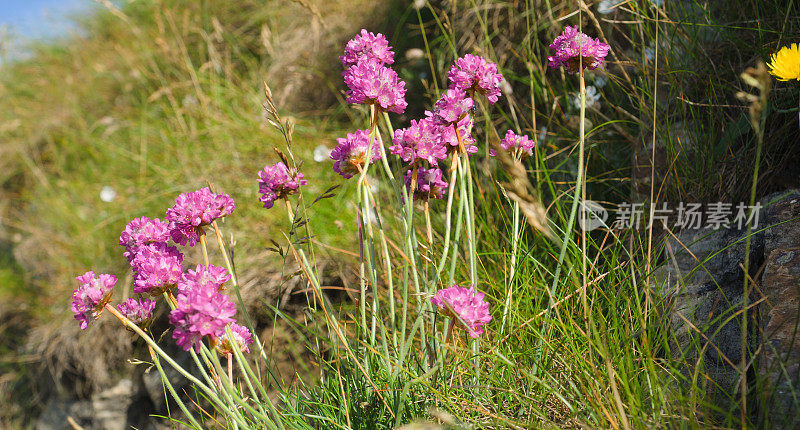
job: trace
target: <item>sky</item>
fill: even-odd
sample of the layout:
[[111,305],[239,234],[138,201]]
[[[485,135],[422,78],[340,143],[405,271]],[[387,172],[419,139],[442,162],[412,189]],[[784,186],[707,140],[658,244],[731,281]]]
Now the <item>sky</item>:
[[54,38],[67,33],[74,27],[68,17],[70,13],[74,13],[89,9],[95,3],[91,0],[0,0],[0,34],[10,56],[15,57],[20,52],[14,52],[20,49],[25,40]]

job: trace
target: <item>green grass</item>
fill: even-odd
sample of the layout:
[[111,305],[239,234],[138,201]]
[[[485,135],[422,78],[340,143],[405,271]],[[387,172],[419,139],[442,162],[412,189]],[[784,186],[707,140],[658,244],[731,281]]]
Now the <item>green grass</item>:
[[[68,306],[75,276],[91,269],[116,274],[120,280],[118,298],[131,294],[130,270],[117,240],[128,221],[139,216],[162,217],[177,195],[212,183],[216,189],[230,194],[237,203],[236,216],[223,225],[225,234],[235,238],[238,273],[257,283],[256,294],[274,295],[285,281],[269,277],[280,270],[284,260],[265,250],[271,239],[281,240],[280,226],[286,216],[260,207],[256,172],[278,160],[272,148],[282,140],[262,120],[263,83],[301,86],[308,78],[323,85],[310,92],[301,88],[281,99],[294,111],[296,153],[306,159],[307,195],[312,199],[338,181],[328,162],[312,162],[312,151],[319,145],[333,147],[344,130],[338,120],[302,112],[313,104],[315,113],[342,111],[330,102],[338,95],[336,88],[325,88],[325,82],[339,75],[325,63],[336,57],[332,51],[309,58],[302,57],[357,31],[359,26],[382,21],[383,5],[352,19],[343,19],[353,12],[342,4],[331,4],[322,17],[333,25],[315,39],[308,37],[309,28],[297,28],[295,19],[314,15],[303,6],[289,2],[276,9],[258,2],[239,2],[235,5],[160,1],[129,4],[119,16],[105,10],[81,19],[86,36],[74,36],[64,41],[33,45],[33,58],[4,65],[0,86],[4,106],[0,113],[0,246],[0,295],[24,316],[12,321],[24,330],[39,329],[38,334],[13,345],[35,351],[49,351],[30,367],[33,378],[73,378],[81,382],[65,389],[83,394],[120,369],[125,362],[91,353],[92,345],[57,340],[77,334]],[[340,226],[353,224],[353,216],[341,208],[348,204],[338,197],[316,203],[311,213],[328,221],[315,227],[316,239],[334,248],[349,248],[353,239],[340,234]],[[4,350],[0,370],[6,375],[6,365],[25,350]],[[99,194],[106,185],[118,193],[113,202],[102,202]],[[35,396],[17,399],[34,413],[41,405]],[[339,252],[322,249],[320,257],[343,260]],[[200,263],[199,250],[192,250],[186,264]],[[305,68],[289,76],[282,72],[287,66]],[[42,382],[41,395],[51,394],[50,382]],[[117,335],[99,332],[99,343]],[[4,387],[16,386],[14,380],[3,379]],[[255,306],[274,305],[257,298]],[[108,367],[109,371],[97,374],[98,366]],[[55,359],[46,355],[59,351]]]
[[[577,77],[546,69],[547,45],[565,25],[579,22],[593,36],[601,30],[614,49],[599,108],[587,111],[592,126],[587,128],[588,198],[613,203],[628,202],[635,193],[661,201],[743,201],[750,193],[756,137],[735,92],[745,90],[738,74],[796,34],[791,1],[751,2],[730,10],[704,9],[699,2],[669,3],[658,11],[646,0],[625,3],[615,23],[589,9],[564,20],[577,6],[546,1],[471,1],[454,5],[434,3],[419,11],[400,6],[389,15],[400,75],[409,83],[409,114],[392,119],[397,129],[435,100],[454,57],[475,51],[498,63],[513,89],[485,116],[479,113],[475,132],[482,150],[510,127],[536,137],[546,127],[535,156],[525,163],[532,205],[547,208],[547,219],[531,219],[552,229],[554,240],[526,225],[519,241],[513,299],[505,310],[513,238],[512,203],[500,184],[515,179],[495,158],[473,161],[478,266],[476,287],[488,295],[494,318],[481,342],[472,344],[461,336],[443,343],[444,321],[423,307],[421,297],[410,298],[410,321],[423,311],[425,331],[414,339],[408,356],[380,344],[398,330],[369,341],[359,335],[359,308],[348,302],[325,308],[341,321],[356,360],[345,354],[320,308],[303,316],[276,314],[297,331],[297,343],[326,373],[323,381],[299,378],[281,392],[288,420],[301,428],[385,428],[432,416],[457,428],[673,428],[744,427],[736,410],[719,411],[706,401],[707,382],[686,374],[681,359],[674,357],[664,300],[650,282],[660,261],[658,242],[645,231],[587,235],[588,272],[582,274],[578,235],[564,232],[576,183],[577,110],[568,102],[577,89]],[[270,149],[285,143],[260,117],[263,75],[276,78],[271,90],[290,99],[314,93],[280,75],[290,73],[278,54],[260,55],[264,22],[273,35],[292,31],[292,12],[313,18],[314,10],[295,5],[272,9],[248,2],[240,9],[207,5],[163,9],[144,1],[124,8],[130,27],[108,12],[86,22],[92,37],[76,45],[42,46],[35,60],[9,66],[0,84],[0,97],[11,102],[0,118],[8,136],[0,184],[19,203],[4,209],[7,230],[23,235],[16,247],[17,262],[1,263],[0,285],[16,285],[3,293],[17,296],[23,280],[35,318],[45,320],[56,314],[63,322],[71,278],[89,268],[123,274],[128,270],[115,239],[127,221],[136,216],[161,216],[177,194],[203,186],[207,180],[234,197],[238,207],[222,228],[236,238],[236,263],[239,276],[295,267],[293,255],[284,260],[263,250],[273,238],[285,247],[286,216],[279,210],[264,211],[257,202],[255,172],[276,159]],[[340,180],[327,165],[311,162],[311,152],[320,142],[330,146],[349,129],[366,127],[365,114],[334,102],[338,66],[329,54],[315,89],[328,95],[298,104],[316,112],[297,116],[292,148],[310,182],[303,195],[306,203]],[[355,178],[306,213],[319,243],[356,252]],[[758,183],[758,195],[786,185],[778,170],[797,159],[795,112],[768,111],[765,161]],[[378,188],[395,271],[379,271],[380,323],[389,325],[386,308],[390,301],[384,280],[392,276],[409,281],[399,209],[392,208],[393,192],[389,186]],[[439,255],[444,239],[444,202],[433,202],[434,243],[428,255]],[[464,241],[457,246],[455,282],[469,283],[469,248]],[[796,90],[779,83],[770,102],[782,108],[796,104]],[[345,4],[316,5],[329,27],[338,27]],[[354,260],[335,250],[315,245],[316,256],[354,263],[344,271],[358,272]],[[652,134],[658,137],[656,173],[664,179],[649,185]],[[417,267],[433,288],[449,287],[423,261]],[[423,47],[430,62],[402,59],[405,48]],[[107,184],[119,193],[113,204],[99,201],[99,191]],[[644,48],[659,40],[659,65],[646,58]],[[421,212],[415,212],[417,238],[425,237]],[[568,238],[564,263],[558,266],[562,238]],[[338,52],[348,36],[325,45]],[[588,280],[586,308],[582,302],[582,277]],[[632,165],[631,154],[638,154],[640,166]]]

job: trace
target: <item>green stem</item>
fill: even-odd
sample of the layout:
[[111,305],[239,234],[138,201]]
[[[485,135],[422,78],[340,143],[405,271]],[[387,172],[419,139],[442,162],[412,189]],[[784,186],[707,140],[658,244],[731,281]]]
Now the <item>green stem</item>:
[[501,328],[504,333],[507,315],[511,306],[512,298],[513,294],[514,280],[516,272],[516,259],[520,235],[520,229],[519,225],[520,221],[520,212],[519,203],[515,200],[513,203],[513,232],[511,258],[511,265],[508,282],[508,290],[502,317]]
[[444,244],[440,262],[437,268],[436,279],[438,280],[445,265],[448,253],[450,242],[452,219],[452,212],[454,192],[457,178],[457,170],[454,165],[457,161],[455,152],[453,155],[453,167],[451,167],[450,183],[448,185],[448,195],[445,216],[445,225]]
[[280,386],[280,381],[272,370],[265,350],[259,336],[257,334],[256,327],[251,318],[249,313],[246,308],[239,288],[238,281],[233,265],[230,259],[220,230],[216,220],[212,222],[212,226],[215,232],[215,235],[227,269],[231,277],[231,281],[232,289],[235,293],[240,308],[245,317],[247,327],[251,332],[254,338],[254,342],[257,346],[261,357],[267,364],[267,370],[270,375],[271,380]]
[[148,349],[151,357],[162,379],[162,383],[164,384],[179,407],[184,414],[198,430],[204,428],[194,417],[185,405],[172,385],[166,375],[161,365],[157,355],[148,344]]
[[[567,224],[559,253],[558,261],[551,288],[551,297],[556,301],[561,272],[565,257],[567,248],[572,241],[572,237],[576,216],[579,199],[582,194],[583,179],[584,173],[584,138],[585,106],[585,89],[581,94],[581,107],[579,139],[577,178],[575,191]],[[580,77],[581,85],[584,86],[584,76],[582,71]],[[550,308],[548,306],[548,313]]]
[[239,424],[246,425],[238,416],[234,415],[223,406],[225,405],[213,390],[202,382],[176,362],[158,346],[156,342],[141,329],[137,325],[133,323],[120,313],[110,304],[106,304],[105,308],[117,318],[121,321],[124,326],[132,330],[143,339],[151,348],[177,371],[197,387],[204,391],[209,398],[219,409],[223,411],[235,420],[239,421]]
[[747,310],[749,305],[749,273],[752,225],[750,221],[755,203],[757,187],[764,136],[764,129],[766,121],[767,96],[768,88],[765,87],[760,89],[761,117],[756,128],[757,138],[757,142],[755,162],[750,193],[750,211],[747,222],[747,232],[745,244],[743,295],[741,333],[741,370],[741,380],[742,406],[741,411],[742,429],[746,428],[747,424],[747,373],[748,351],[748,314]]

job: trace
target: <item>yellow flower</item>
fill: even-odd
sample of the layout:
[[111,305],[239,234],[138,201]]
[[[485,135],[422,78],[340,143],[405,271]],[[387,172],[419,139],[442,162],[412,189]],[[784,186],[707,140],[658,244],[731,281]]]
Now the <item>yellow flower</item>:
[[770,74],[774,75],[778,80],[787,81],[794,79],[800,80],[800,46],[796,43],[788,47],[783,47],[776,53],[771,56],[771,61],[768,65]]

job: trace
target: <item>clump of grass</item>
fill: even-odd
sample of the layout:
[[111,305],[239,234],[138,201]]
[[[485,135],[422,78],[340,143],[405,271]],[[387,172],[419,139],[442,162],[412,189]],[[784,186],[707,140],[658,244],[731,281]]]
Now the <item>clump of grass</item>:
[[[262,324],[271,320],[262,309],[277,303],[294,317],[298,309],[289,293],[291,270],[281,275],[282,261],[266,251],[271,239],[281,239],[273,217],[257,207],[257,188],[251,177],[266,164],[265,154],[280,140],[264,130],[261,102],[264,78],[274,81],[289,91],[280,95],[283,105],[294,110],[296,151],[308,160],[309,177],[318,184],[333,177],[326,160],[313,170],[312,152],[318,145],[333,147],[340,126],[336,114],[319,121],[314,112],[335,112],[338,93],[334,85],[310,86],[306,82],[329,83],[339,75],[327,65],[336,58],[329,45],[338,44],[363,25],[382,22],[391,5],[373,5],[352,10],[350,2],[329,2],[324,10],[312,3],[284,2],[278,7],[257,2],[198,4],[173,1],[131,2],[118,12],[99,11],[80,22],[81,33],[65,41],[35,45],[30,59],[4,64],[0,87],[4,108],[0,114],[0,132],[4,142],[0,151],[0,200],[12,203],[0,205],[0,241],[3,247],[1,295],[28,308],[31,334],[6,357],[35,352],[36,360],[26,359],[27,374],[44,381],[57,380],[67,392],[84,396],[104,386],[120,369],[107,363],[123,364],[129,351],[109,347],[94,355],[92,343],[79,345],[70,341],[76,333],[63,298],[72,289],[76,272],[90,265],[119,274],[123,284],[131,283],[126,262],[115,243],[128,220],[146,214],[160,217],[178,193],[211,182],[220,189],[229,190],[242,205],[236,223],[225,226],[237,236],[238,265],[251,309],[259,309]],[[335,249],[348,248],[349,239],[339,234],[339,226],[352,223],[351,217],[339,210],[343,202],[331,198],[314,206],[314,212],[330,221],[314,233],[331,248],[320,249],[321,259],[344,260]],[[103,202],[99,196],[105,186],[117,193],[112,202]],[[47,398],[54,384],[41,383],[38,394]],[[97,344],[111,345],[109,337],[98,330]],[[307,25],[296,26],[297,17],[309,18]]]
[[[588,166],[586,194],[590,199],[623,202],[633,198],[655,201],[733,199],[770,189],[776,182],[748,176],[723,189],[716,177],[738,177],[759,167],[734,161],[755,150],[746,117],[733,98],[742,66],[761,54],[759,41],[784,33],[795,24],[752,2],[758,22],[773,23],[773,34],[730,22],[743,20],[739,10],[707,10],[690,3],[655,7],[648,1],[626,2],[608,19],[591,7],[531,2],[474,1],[467,5],[434,2],[421,9],[408,9],[399,27],[420,32],[427,61],[419,99],[438,97],[453,58],[475,51],[499,63],[511,87],[493,114],[482,114],[475,135],[490,148],[509,127],[539,137],[539,147],[524,166],[503,171],[488,157],[457,173],[460,181],[472,176],[475,180],[459,199],[471,196],[451,249],[453,265],[443,280],[468,280],[489,294],[495,320],[480,343],[445,339],[440,322],[421,294],[404,298],[412,333],[393,324],[399,312],[387,281],[394,278],[408,284],[414,271],[430,276],[428,263],[415,257],[436,255],[449,233],[445,207],[432,206],[430,228],[414,214],[414,207],[383,205],[397,197],[394,187],[370,189],[363,181],[343,187],[336,196],[288,218],[292,232],[279,243],[282,264],[294,259],[311,300],[302,323],[276,309],[273,317],[284,318],[306,337],[321,379],[281,388],[281,411],[253,414],[225,409],[243,396],[245,388],[221,387],[216,394],[230,393],[232,401],[210,399],[218,415],[246,426],[274,425],[284,419],[299,427],[389,428],[444,408],[452,415],[451,424],[464,423],[483,428],[576,427],[669,427],[748,426],[750,417],[718,409],[704,399],[705,386],[683,372],[683,363],[671,355],[672,337],[663,313],[668,306],[651,281],[658,262],[658,231],[600,231],[578,238],[569,221],[580,171],[576,143],[586,135]],[[144,114],[124,140],[141,142],[124,149],[110,145],[92,145],[90,161],[80,173],[59,172],[66,184],[82,176],[106,182],[121,172],[98,173],[106,160],[121,155],[141,163],[143,141],[148,153],[169,153],[179,162],[146,163],[144,171],[121,165],[138,200],[128,203],[138,211],[155,211],[180,189],[200,186],[204,175],[235,195],[252,177],[227,173],[225,169],[244,170],[248,157],[265,152],[253,147],[203,175],[207,152],[224,154],[233,141],[246,140],[258,127],[232,127],[250,115],[237,108],[238,79],[200,67],[183,69],[182,62],[203,63],[191,49],[165,70],[185,73],[186,88],[161,86],[152,100],[137,100]],[[588,109],[589,128],[570,101],[578,90],[576,79],[544,68],[547,45],[569,20],[612,44],[612,51],[600,105]],[[308,221],[321,241],[342,249],[354,243],[331,227],[336,219],[352,233],[352,214],[379,201],[386,213],[374,232],[369,221],[359,221],[362,230],[358,306],[328,302],[313,255],[325,248],[301,240]],[[93,239],[85,227],[106,220],[93,213],[70,212],[70,198],[57,209],[76,217],[64,224],[63,243],[78,234],[98,249],[112,253],[108,238]],[[776,143],[766,170],[789,162],[794,155],[780,155],[798,129],[780,123],[782,115],[765,116],[765,130]],[[290,143],[305,140],[300,122],[293,133],[275,112],[273,118],[297,159],[308,158],[309,150]],[[387,140],[393,129],[404,124],[371,117],[369,112],[349,112],[357,124],[368,123]],[[239,256],[259,247],[242,242],[248,231],[231,218]],[[534,229],[523,229],[514,203],[532,205],[523,214]],[[125,131],[114,131],[105,137],[92,130],[84,139],[107,142]],[[197,100],[196,112],[185,108],[182,97],[187,87]],[[333,178],[329,172],[309,176],[310,183],[329,184]],[[254,206],[236,214],[249,221],[264,214]],[[67,158],[80,155],[48,141],[58,149],[49,156]],[[39,194],[53,200],[63,195],[64,186]],[[326,194],[324,185],[309,186],[306,196]],[[150,127],[147,122],[167,116],[167,127]],[[391,184],[391,164],[387,163],[380,179]],[[357,207],[346,206],[353,192],[361,198]],[[170,188],[159,181],[178,184],[192,177],[196,182]],[[412,62],[404,74],[418,73],[423,67]],[[444,281],[433,275],[425,293]],[[75,264],[104,266],[92,258]],[[90,195],[88,191],[71,197],[72,202]],[[179,152],[175,142],[190,136]],[[248,406],[268,408],[267,401]]]

